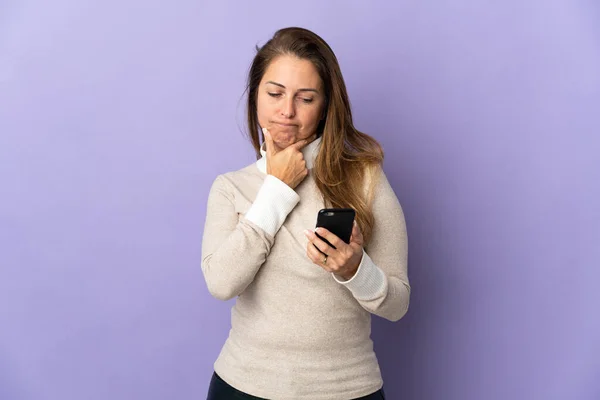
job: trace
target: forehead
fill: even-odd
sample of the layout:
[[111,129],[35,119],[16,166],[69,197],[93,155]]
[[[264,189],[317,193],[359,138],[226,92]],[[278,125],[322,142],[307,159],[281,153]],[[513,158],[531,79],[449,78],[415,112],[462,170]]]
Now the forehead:
[[290,89],[299,88],[314,88],[316,89],[321,87],[321,80],[317,71],[312,62],[308,60],[286,55],[275,58],[266,69],[262,82],[271,81],[279,83]]

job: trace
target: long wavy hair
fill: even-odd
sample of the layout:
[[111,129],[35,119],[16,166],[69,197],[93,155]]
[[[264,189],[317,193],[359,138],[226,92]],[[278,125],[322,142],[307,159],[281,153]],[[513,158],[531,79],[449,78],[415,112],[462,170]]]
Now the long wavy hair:
[[249,71],[247,82],[247,120],[250,138],[256,153],[257,159],[261,157],[260,150],[264,138],[259,126],[257,111],[257,97],[259,85],[268,66],[279,56],[290,55],[311,61],[318,72],[323,83],[325,94],[324,116],[317,128],[317,134],[323,139],[311,173],[327,207],[353,208],[356,212],[356,220],[367,244],[371,236],[374,224],[373,212],[371,208],[376,169],[383,164],[383,151],[379,143],[372,137],[357,130],[353,125],[351,107],[345,84],[337,58],[331,48],[321,37],[306,29],[294,27],[278,30],[270,40],[258,49]]

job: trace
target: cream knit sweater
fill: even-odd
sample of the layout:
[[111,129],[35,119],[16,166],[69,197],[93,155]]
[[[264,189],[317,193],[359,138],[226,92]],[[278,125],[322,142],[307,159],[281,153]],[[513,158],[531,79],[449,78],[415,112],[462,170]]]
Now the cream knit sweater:
[[[266,158],[263,150],[263,158],[243,169],[218,176],[210,189],[202,247],[202,268],[209,292],[216,298],[225,300],[237,297],[231,313],[231,331],[214,366],[216,372],[228,383],[239,390],[263,398],[288,400],[347,400],[373,393],[382,387],[382,378],[371,340],[371,313],[396,322],[406,314],[409,304],[410,288],[407,273],[407,236],[403,212],[396,196],[382,170],[378,174],[373,206],[375,225],[371,241],[365,249],[361,263],[354,277],[347,282],[312,263],[306,254],[307,240],[302,231],[314,228],[318,212],[325,205],[310,173],[295,190],[271,175],[266,175]],[[310,171],[320,146],[320,137],[302,150]]]

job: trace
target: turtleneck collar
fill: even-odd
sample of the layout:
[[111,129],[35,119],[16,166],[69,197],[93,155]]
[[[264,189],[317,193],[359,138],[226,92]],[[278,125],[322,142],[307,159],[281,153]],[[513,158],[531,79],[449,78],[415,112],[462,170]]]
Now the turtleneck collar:
[[[303,156],[306,162],[306,166],[308,169],[312,169],[314,165],[315,160],[319,150],[322,137],[318,137],[313,141],[302,149]],[[265,143],[263,143],[261,147],[260,152],[262,156],[256,163],[257,167],[262,173],[266,174],[266,154]]]

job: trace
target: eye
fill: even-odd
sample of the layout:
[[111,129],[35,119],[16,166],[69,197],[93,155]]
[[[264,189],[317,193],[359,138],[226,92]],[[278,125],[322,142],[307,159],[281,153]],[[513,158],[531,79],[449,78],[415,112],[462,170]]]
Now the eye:
[[313,102],[313,98],[302,98],[302,101],[307,104],[309,104]]
[[281,93],[269,92],[268,91],[268,95],[272,97],[276,98],[281,96]]

